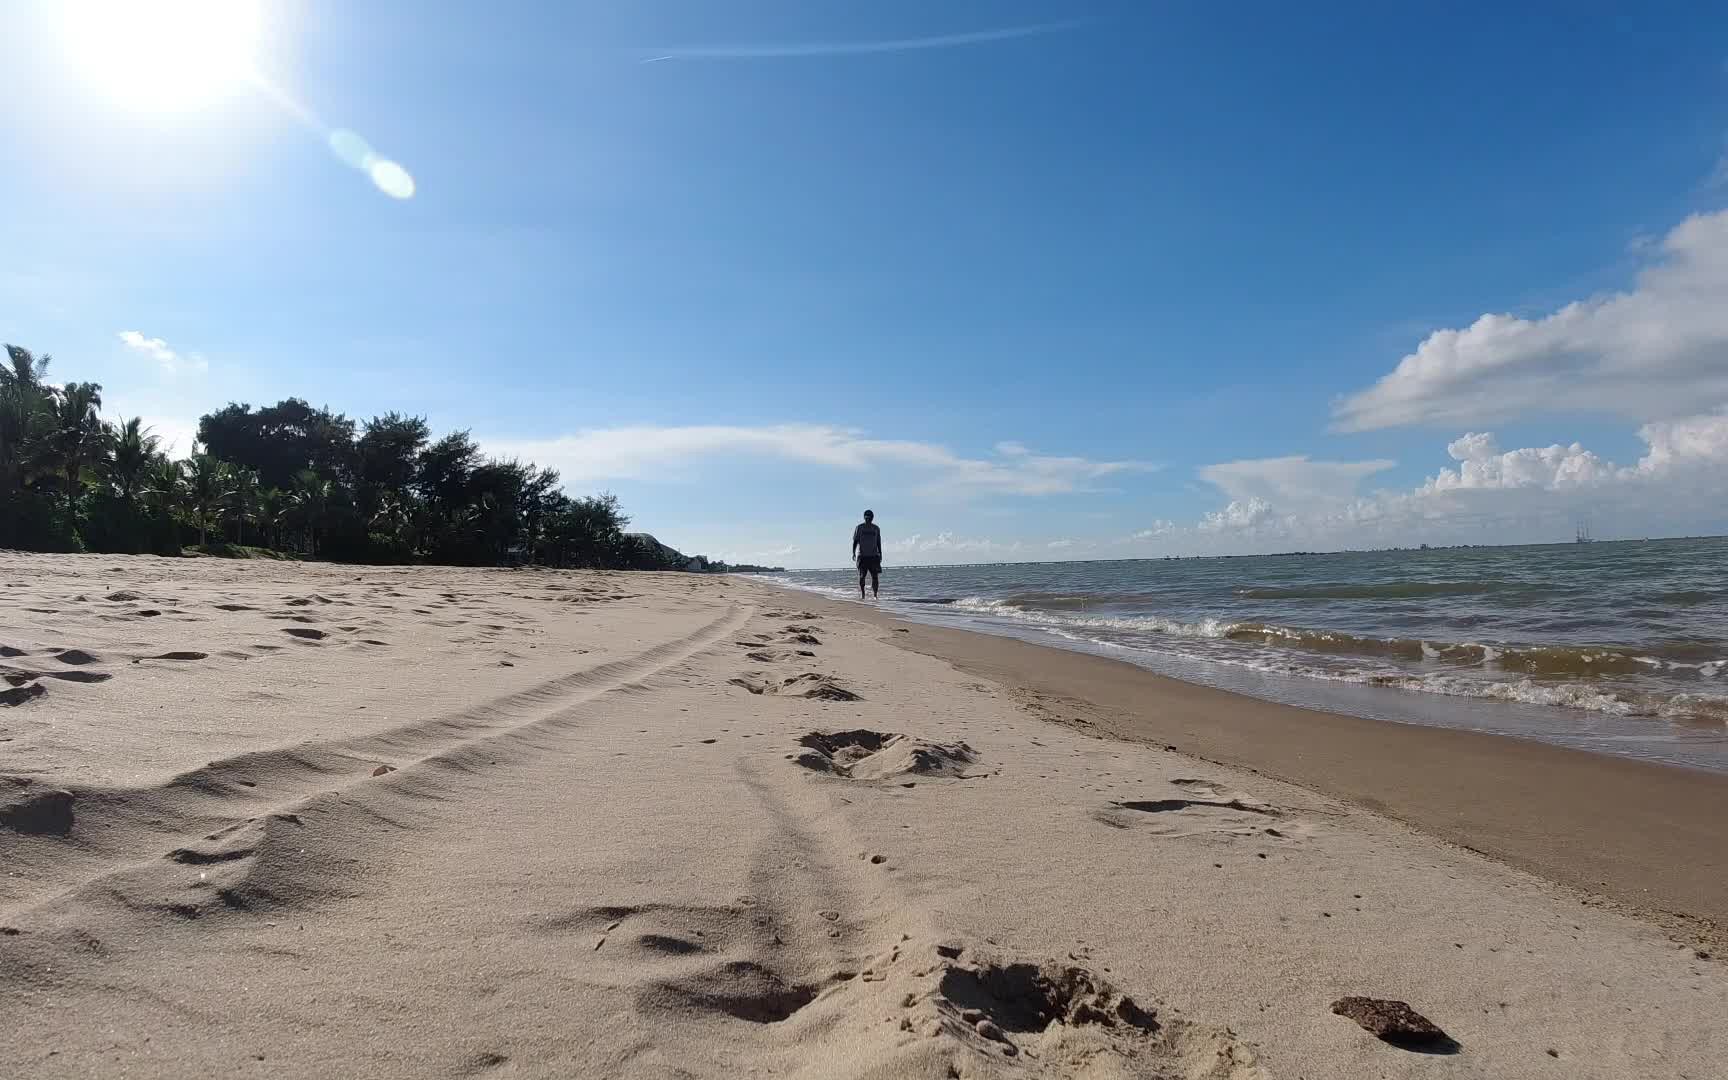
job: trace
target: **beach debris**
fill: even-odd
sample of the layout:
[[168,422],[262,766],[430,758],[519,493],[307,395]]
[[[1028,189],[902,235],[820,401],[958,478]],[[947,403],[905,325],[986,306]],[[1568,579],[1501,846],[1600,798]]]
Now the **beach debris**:
[[375,777],[383,776],[398,770],[396,768],[386,764],[381,764],[372,771],[371,775]]
[[1403,1001],[1355,996],[1347,996],[1333,1003],[1330,1009],[1333,1013],[1353,1020],[1365,1030],[1391,1045],[1406,1049],[1441,1050],[1456,1049],[1457,1043],[1439,1027]]
[[142,595],[136,592],[125,590],[119,590],[107,595],[105,599],[116,602],[128,602],[143,599]]

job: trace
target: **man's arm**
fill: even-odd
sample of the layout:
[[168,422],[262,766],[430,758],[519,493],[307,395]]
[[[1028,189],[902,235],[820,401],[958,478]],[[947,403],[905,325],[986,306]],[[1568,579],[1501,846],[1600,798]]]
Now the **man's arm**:
[[855,526],[854,532],[852,536],[852,557],[856,562],[858,549],[860,544],[860,533],[862,526]]

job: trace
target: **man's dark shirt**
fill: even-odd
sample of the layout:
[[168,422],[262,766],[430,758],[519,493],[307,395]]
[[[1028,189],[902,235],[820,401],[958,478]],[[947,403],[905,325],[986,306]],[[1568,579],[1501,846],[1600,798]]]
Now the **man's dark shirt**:
[[881,558],[882,553],[880,529],[873,522],[860,523],[855,529],[853,540],[859,557]]

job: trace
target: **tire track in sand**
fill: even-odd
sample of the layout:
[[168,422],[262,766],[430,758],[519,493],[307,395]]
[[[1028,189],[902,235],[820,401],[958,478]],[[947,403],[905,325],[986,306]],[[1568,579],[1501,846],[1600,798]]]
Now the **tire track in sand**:
[[135,788],[49,788],[22,778],[0,778],[0,804],[17,809],[16,820],[35,820],[30,808],[40,803],[53,809],[54,830],[0,829],[0,863],[15,869],[0,886],[0,925],[12,926],[34,911],[110,878],[171,863],[230,863],[246,859],[270,836],[296,825],[297,812],[313,800],[338,798],[350,789],[401,769],[400,783],[414,783],[416,766],[473,771],[477,750],[492,739],[582,720],[583,706],[608,694],[640,690],[642,682],[733,636],[755,611],[751,605],[734,606],[695,631],[625,658],[604,662],[450,713],[360,736],[238,754],[174,776],[158,786]]

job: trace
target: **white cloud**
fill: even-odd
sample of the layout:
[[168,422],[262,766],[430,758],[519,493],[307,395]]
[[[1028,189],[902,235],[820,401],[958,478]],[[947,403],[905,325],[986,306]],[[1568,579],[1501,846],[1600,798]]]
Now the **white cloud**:
[[1200,477],[1221,489],[1234,500],[1262,500],[1278,505],[1293,503],[1331,503],[1352,497],[1362,479],[1394,467],[1397,462],[1381,459],[1353,462],[1311,460],[1306,454],[1274,458],[1245,460],[1204,466],[1199,471]]
[[989,495],[1039,496],[1093,490],[1096,482],[1112,475],[1153,470],[1156,466],[1138,461],[1095,461],[1082,457],[1041,455],[1015,443],[998,444],[993,458],[968,458],[935,443],[867,438],[858,431],[823,425],[785,424],[755,427],[710,425],[671,427],[649,426],[600,429],[544,440],[481,439],[488,452],[525,458],[559,470],[566,483],[581,484],[641,476],[719,459],[770,458],[860,472],[892,467],[918,473],[925,492],[956,496]]
[[993,556],[1014,554],[1025,550],[1026,546],[1020,541],[1000,542],[987,539],[958,537],[950,532],[943,532],[929,537],[916,534],[885,544],[886,549],[892,554],[935,554],[939,555],[962,554],[973,556]]
[[812,58],[896,53],[966,47],[1054,33],[1080,26],[1079,20],[1063,21],[921,37],[870,41],[814,42],[791,44],[755,44],[663,49],[641,61],[645,63],[698,60],[730,60]]
[[183,356],[170,347],[162,338],[148,337],[138,330],[123,330],[116,336],[126,347],[155,361],[164,375],[173,376],[184,374],[200,374],[208,370],[207,361],[199,354]]
[[1551,541],[1567,539],[1575,521],[1588,516],[1601,538],[1722,530],[1728,523],[1728,413],[1727,409],[1676,420],[1652,422],[1638,429],[1647,449],[1637,461],[1621,466],[1576,443],[1501,450],[1491,433],[1473,432],[1452,441],[1446,449],[1457,465],[1442,468],[1411,490],[1383,492],[1318,508],[1276,505],[1259,497],[1233,500],[1188,528],[1134,537],[1172,551],[1261,551],[1305,547],[1357,547],[1430,543]]
[[1261,497],[1251,497],[1246,499],[1232,500],[1223,510],[1207,513],[1195,527],[1202,532],[1241,532],[1257,530],[1274,519],[1271,503]]
[[1506,314],[1485,314],[1467,329],[1435,331],[1375,385],[1340,400],[1334,408],[1335,428],[1348,432],[1417,424],[1476,424],[1533,412],[1577,411],[1615,414],[1642,421],[1673,418],[1728,397],[1728,211],[1695,215],[1671,230],[1660,245],[1661,261],[1644,269],[1630,291],[1574,302],[1541,319],[1529,320]]
[[1174,535],[1179,531],[1179,527],[1173,522],[1165,519],[1155,519],[1149,527],[1135,532],[1128,537],[1128,542],[1138,542],[1154,540]]
[[1523,448],[1501,453],[1492,433],[1469,433],[1447,445],[1447,452],[1460,465],[1455,469],[1442,469],[1419,490],[1428,493],[1470,489],[1503,489],[1530,488],[1552,490],[1577,489],[1614,478],[1615,468],[1575,441],[1567,447],[1557,444],[1542,448]]
[[1070,538],[1065,538],[1051,541],[1046,544],[1047,548],[1055,550],[1062,550],[1074,548],[1083,542]]

